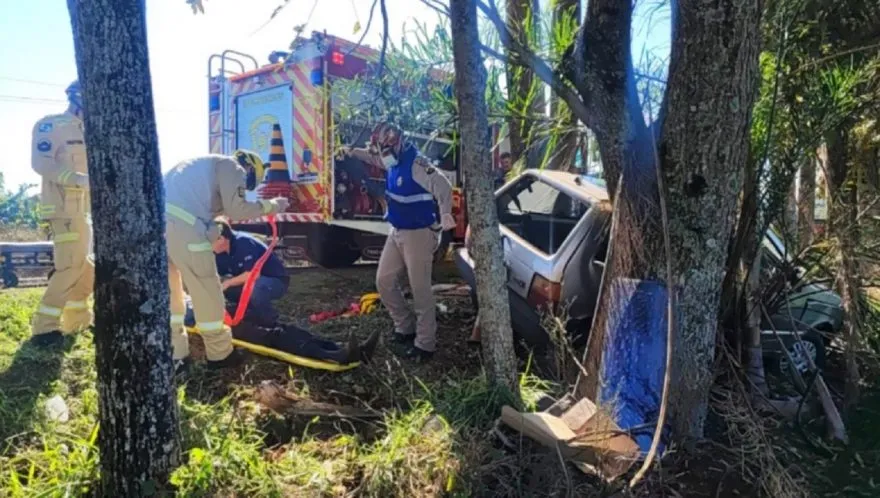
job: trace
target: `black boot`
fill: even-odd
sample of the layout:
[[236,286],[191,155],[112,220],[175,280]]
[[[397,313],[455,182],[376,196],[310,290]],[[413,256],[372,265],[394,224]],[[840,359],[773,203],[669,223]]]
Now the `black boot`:
[[380,330],[375,330],[365,341],[360,343],[359,347],[361,352],[360,357],[361,361],[365,363],[370,363],[378,343],[380,336]]
[[30,342],[34,345],[41,348],[46,348],[56,346],[62,344],[64,341],[64,337],[63,332],[56,330],[47,333],[35,335],[30,338]]
[[395,352],[398,356],[404,358],[413,359],[420,363],[426,362],[432,359],[434,353],[430,351],[425,351],[414,345],[410,346],[412,347],[406,348],[399,352]]
[[392,333],[392,343],[399,344],[410,345],[414,342],[415,338],[415,333],[407,334],[401,334],[396,331]]
[[245,353],[238,349],[233,349],[233,351],[225,358],[221,360],[207,362],[208,368],[213,370],[228,369],[237,367],[243,364],[246,359]]

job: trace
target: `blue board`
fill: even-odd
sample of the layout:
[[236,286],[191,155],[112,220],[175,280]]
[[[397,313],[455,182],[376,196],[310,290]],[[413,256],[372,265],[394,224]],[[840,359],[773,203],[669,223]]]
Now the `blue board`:
[[[667,288],[663,282],[628,279],[617,279],[610,284],[611,302],[614,308],[607,318],[598,396],[598,405],[612,410],[612,417],[621,429],[629,432],[644,454],[649,450],[658,417],[665,369],[667,328],[666,314],[667,300]],[[658,450],[661,455],[668,441],[669,430],[666,423]]]

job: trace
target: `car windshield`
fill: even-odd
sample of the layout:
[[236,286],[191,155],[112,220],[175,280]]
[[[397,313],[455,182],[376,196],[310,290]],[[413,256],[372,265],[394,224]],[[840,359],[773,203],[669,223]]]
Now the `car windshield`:
[[564,242],[576,224],[586,212],[589,205],[570,196],[554,186],[530,176],[525,176],[497,197],[498,209],[500,222],[537,249],[549,255],[554,254]]

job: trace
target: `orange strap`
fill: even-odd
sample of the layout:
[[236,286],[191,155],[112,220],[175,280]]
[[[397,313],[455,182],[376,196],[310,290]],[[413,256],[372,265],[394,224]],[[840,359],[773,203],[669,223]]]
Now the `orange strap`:
[[264,264],[272,254],[278,240],[277,227],[275,219],[275,215],[268,215],[268,222],[272,231],[272,238],[266,252],[258,259],[251,271],[244,285],[235,314],[234,318],[229,315],[228,311],[224,311],[225,314],[224,321],[227,326],[233,327],[239,324],[245,315],[255,282],[259,277]]

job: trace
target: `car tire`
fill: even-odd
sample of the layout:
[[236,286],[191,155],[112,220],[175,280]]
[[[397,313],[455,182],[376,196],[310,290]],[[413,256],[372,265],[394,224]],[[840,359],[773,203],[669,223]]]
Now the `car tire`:
[[[814,365],[821,371],[824,369],[826,357],[826,350],[824,337],[815,330],[803,331],[801,337],[801,341],[795,342],[789,349],[789,354],[793,356],[796,362],[799,363],[797,356],[804,347],[813,359]],[[789,369],[787,355],[780,356],[778,365],[781,373],[790,376],[792,375]],[[804,362],[800,368],[802,375],[808,371],[808,365]]]

